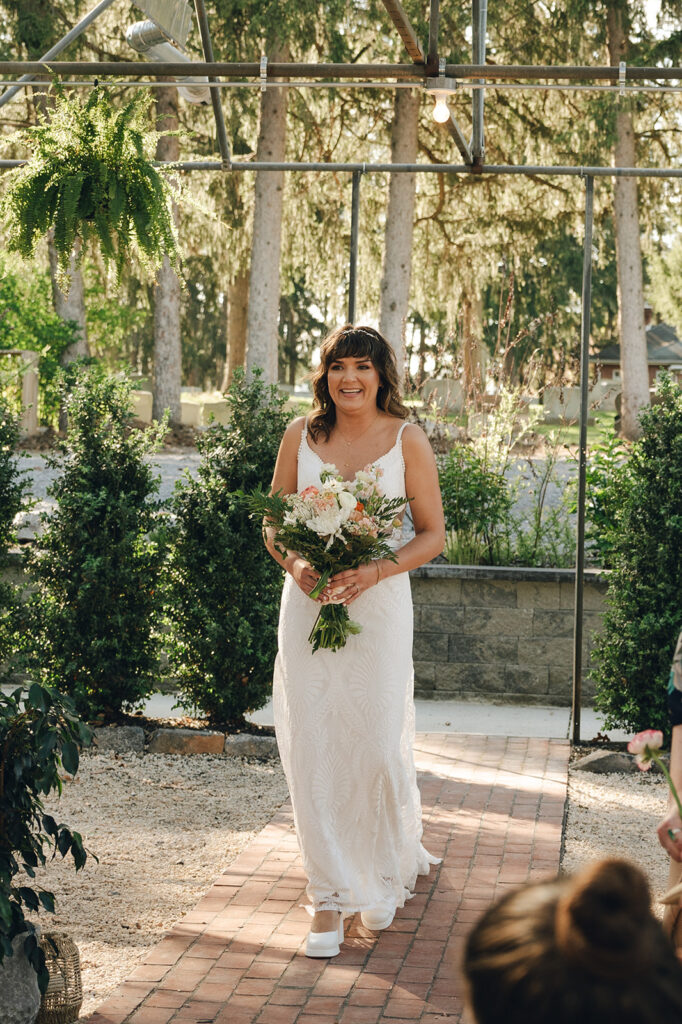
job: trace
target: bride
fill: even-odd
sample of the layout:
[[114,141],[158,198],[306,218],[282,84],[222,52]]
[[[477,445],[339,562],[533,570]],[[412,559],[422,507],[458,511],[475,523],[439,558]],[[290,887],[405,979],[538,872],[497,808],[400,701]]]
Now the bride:
[[320,576],[295,550],[284,557],[274,548],[272,530],[267,533],[268,550],[287,572],[281,604],[273,699],[277,740],[291,796],[313,919],[305,953],[311,957],[335,956],[343,939],[343,917],[360,911],[364,926],[376,930],[388,927],[414,888],[416,877],[438,861],[422,847],[421,808],[413,756],[414,722],[412,646],[413,616],[408,572],[441,552],[444,544],[444,523],[435,459],[427,438],[418,426],[404,423],[408,413],[401,400],[395,357],[388,342],[371,327],[346,325],[329,334],[320,349],[321,364],[313,376],[314,405],[311,416],[294,420],[283,435],[272,483],[272,492],[296,493],[311,485],[320,486],[320,467],[331,462],[346,480],[371,463],[381,468],[380,486],[388,497],[408,496],[415,534],[407,543],[393,539],[396,561],[380,559],[333,576],[317,600],[344,602],[363,628],[339,651],[320,650],[313,654],[307,638],[320,606],[308,596]]

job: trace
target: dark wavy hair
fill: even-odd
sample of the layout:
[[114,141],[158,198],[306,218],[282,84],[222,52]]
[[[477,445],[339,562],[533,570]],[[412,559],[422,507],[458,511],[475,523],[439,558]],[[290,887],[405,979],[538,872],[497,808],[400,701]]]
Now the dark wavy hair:
[[316,442],[320,434],[327,440],[336,421],[336,408],[328,390],[327,377],[329,366],[336,360],[346,358],[366,358],[372,362],[380,377],[380,385],[377,395],[377,407],[390,415],[403,419],[407,418],[409,412],[402,402],[399,376],[394,351],[385,338],[374,328],[348,323],[334,330],[325,338],[320,348],[320,363],[312,378],[314,408],[309,421],[309,429]]
[[670,941],[651,911],[648,883],[640,869],[626,861],[613,858],[590,865],[573,877],[556,881],[532,883],[509,893],[485,912],[468,936],[463,963],[469,999],[477,1024],[576,1024],[658,1024],[662,1021],[682,1021],[682,969]]

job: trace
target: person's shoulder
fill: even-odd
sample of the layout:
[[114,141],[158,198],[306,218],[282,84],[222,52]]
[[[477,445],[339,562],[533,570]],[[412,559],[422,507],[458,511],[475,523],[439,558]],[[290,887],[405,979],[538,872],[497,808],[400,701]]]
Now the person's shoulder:
[[416,454],[427,452],[432,452],[430,443],[424,431],[418,424],[406,422],[402,434],[402,441],[403,449],[406,453],[413,452]]
[[298,447],[301,439],[306,420],[306,416],[299,416],[290,422],[286,428],[282,440],[282,445],[287,447]]

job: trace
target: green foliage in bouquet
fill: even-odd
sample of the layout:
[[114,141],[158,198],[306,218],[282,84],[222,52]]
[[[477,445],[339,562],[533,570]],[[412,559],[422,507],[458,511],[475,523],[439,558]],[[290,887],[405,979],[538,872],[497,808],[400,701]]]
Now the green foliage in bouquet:
[[637,732],[650,728],[668,731],[667,688],[673,652],[682,623],[682,415],[682,390],[666,376],[659,382],[659,403],[645,410],[640,417],[642,436],[632,447],[626,487],[618,488],[621,503],[616,529],[609,531],[611,570],[603,633],[596,638],[594,678],[597,684],[596,707],[604,714],[607,727],[618,727]]
[[286,400],[275,386],[264,385],[260,370],[249,380],[239,370],[227,394],[230,405],[230,425],[214,425],[196,442],[203,458],[196,478],[187,477],[176,491],[172,504],[175,522],[171,530],[168,599],[171,665],[182,687],[181,705],[201,711],[215,724],[241,723],[245,712],[264,706],[270,696],[277,643],[277,620],[283,573],[265,550],[261,535],[249,521],[238,493],[266,486],[272,477],[279,443],[291,415],[284,408]]
[[[91,239],[98,241],[105,259],[114,263],[118,276],[134,255],[151,272],[161,265],[166,254],[177,269],[179,259],[171,209],[172,187],[151,162],[159,133],[150,128],[152,99],[149,93],[138,92],[118,110],[106,88],[95,86],[85,105],[67,96],[61,84],[55,83],[56,103],[48,116],[14,136],[31,148],[29,162],[12,173],[0,208],[9,230],[9,248],[25,258],[33,257],[38,240],[53,227],[60,274],[66,283],[70,259],[77,239],[85,245]],[[81,257],[83,246],[76,249]]]
[[0,963],[12,953],[12,938],[25,933],[24,951],[37,973],[40,990],[45,992],[49,978],[43,954],[38,944],[33,923],[25,918],[25,910],[35,913],[42,909],[54,913],[55,903],[54,894],[32,882],[37,866],[47,864],[46,848],[65,857],[70,853],[77,871],[85,865],[87,857],[80,835],[44,812],[42,797],[54,791],[61,793],[60,771],[76,774],[79,762],[79,748],[90,743],[93,734],[77,717],[72,702],[57,692],[34,683],[27,692],[20,687],[10,694],[0,693],[0,747],[2,754],[0,765]]
[[47,463],[61,473],[49,490],[57,505],[45,518],[40,551],[28,559],[35,592],[24,607],[29,620],[24,632],[24,658],[33,677],[71,695],[79,712],[88,718],[101,714],[108,718],[139,705],[154,688],[158,672],[159,630],[162,600],[160,582],[164,553],[157,479],[144,456],[156,449],[167,427],[166,421],[143,432],[129,428],[131,382],[107,376],[93,368],[80,368],[65,402],[69,423],[68,437]]

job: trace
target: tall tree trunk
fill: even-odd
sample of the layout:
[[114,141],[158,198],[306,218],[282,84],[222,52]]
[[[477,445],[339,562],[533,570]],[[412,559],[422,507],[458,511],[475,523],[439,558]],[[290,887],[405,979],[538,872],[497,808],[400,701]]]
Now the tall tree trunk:
[[[649,382],[644,313],[643,284],[637,178],[614,178],[614,206],[618,283],[618,302],[622,384],[621,415],[621,432],[626,438],[633,439],[640,435],[638,417],[640,410],[649,403]],[[636,166],[636,152],[634,128],[631,111],[623,105],[618,110],[616,116],[616,137],[613,154],[614,166]],[[615,65],[627,57],[628,39],[623,22],[623,13],[621,7],[609,6],[607,13],[608,46],[611,63]]]
[[462,321],[462,342],[463,386],[466,401],[476,408],[480,408],[480,399],[483,389],[483,372],[481,359],[480,342],[482,303],[478,297],[473,300],[466,294],[463,298]]
[[[284,171],[267,171],[256,174],[247,331],[247,346],[246,361],[248,372],[262,367],[265,382],[276,383],[278,379],[278,316],[279,312],[281,231],[284,181]],[[260,127],[256,159],[260,161],[282,162],[285,155],[288,89],[272,88],[265,91],[261,98]],[[270,60],[280,62],[288,60],[288,47],[283,47],[272,53]]]
[[90,352],[88,343],[83,278],[80,269],[76,267],[76,259],[81,246],[80,240],[76,241],[70,260],[68,274],[70,281],[67,293],[63,292],[57,280],[58,261],[53,239],[53,232],[50,230],[48,237],[48,252],[54,309],[58,316],[64,320],[76,322],[79,330],[77,339],[62,354],[62,363],[66,364],[78,358],[90,356]]
[[221,391],[225,392],[230,385],[237,367],[244,367],[246,348],[249,292],[249,276],[247,272],[242,272],[228,285],[227,296],[227,355],[224,375],[221,385]]
[[[405,359],[404,333],[409,301],[416,177],[412,172],[391,174],[385,236],[384,264],[381,285],[380,330],[394,348],[400,379],[404,377]],[[393,163],[415,163],[417,154],[417,134],[420,103],[420,95],[416,90],[398,89],[395,96],[394,117],[391,140],[391,159]]]
[[[180,393],[182,369],[181,352],[181,328],[180,282],[167,257],[165,257],[154,287],[154,312],[153,417],[159,420],[168,408],[171,423],[179,424],[181,419]],[[178,130],[178,88],[169,86],[155,90],[158,130]],[[156,160],[175,161],[179,160],[179,142],[177,136],[164,136],[157,141]],[[177,219],[177,212],[174,208],[173,214]]]

